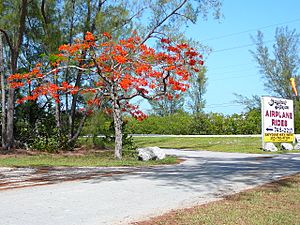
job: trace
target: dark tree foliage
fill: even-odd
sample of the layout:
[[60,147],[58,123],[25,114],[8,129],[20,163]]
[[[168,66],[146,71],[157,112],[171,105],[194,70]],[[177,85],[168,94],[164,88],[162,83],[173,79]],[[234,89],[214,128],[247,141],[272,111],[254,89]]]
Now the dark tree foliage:
[[300,67],[299,36],[295,29],[290,31],[286,26],[282,28],[277,28],[275,35],[275,42],[272,47],[272,50],[265,45],[263,33],[259,31],[256,38],[253,38],[253,40],[256,45],[256,50],[251,52],[253,56],[259,67],[261,73],[265,82],[264,85],[267,91],[271,94],[279,97],[291,99],[295,97],[290,84],[290,78],[295,78],[297,84],[299,89],[300,81],[299,69]]

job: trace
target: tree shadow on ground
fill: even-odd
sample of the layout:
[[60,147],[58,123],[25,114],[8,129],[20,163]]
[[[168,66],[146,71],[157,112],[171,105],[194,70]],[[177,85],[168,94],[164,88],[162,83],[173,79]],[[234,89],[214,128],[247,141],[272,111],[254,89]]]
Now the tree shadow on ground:
[[[187,191],[198,191],[207,190],[234,191],[235,186],[253,186],[267,182],[283,176],[295,173],[300,172],[300,161],[291,156],[287,157],[276,157],[272,158],[266,157],[235,157],[235,156],[223,158],[220,153],[220,157],[185,157],[186,161],[179,165],[154,168],[144,168],[130,175],[124,174],[110,177],[104,180],[123,180],[143,178],[149,180],[155,180],[157,185],[175,188],[185,189]],[[98,183],[104,181],[103,177],[102,177],[87,181],[91,183]]]

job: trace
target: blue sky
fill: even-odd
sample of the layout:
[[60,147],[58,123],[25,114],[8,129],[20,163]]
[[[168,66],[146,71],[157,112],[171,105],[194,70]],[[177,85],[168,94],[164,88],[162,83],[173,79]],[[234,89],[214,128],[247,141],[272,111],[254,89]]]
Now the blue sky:
[[205,21],[200,19],[197,24],[190,26],[187,30],[187,35],[199,41],[208,46],[213,50],[206,60],[205,64],[208,69],[207,75],[208,79],[207,93],[205,94],[206,104],[206,112],[218,112],[228,114],[239,113],[243,111],[243,106],[234,103],[235,97],[232,93],[237,93],[249,97],[253,95],[267,95],[268,93],[264,90],[263,81],[259,73],[257,64],[255,63],[249,50],[256,49],[249,35],[255,36],[258,29],[264,33],[265,41],[272,41],[267,45],[272,46],[276,27],[287,26],[291,29],[296,29],[300,34],[300,0],[224,0],[222,10],[224,17],[219,20],[214,20],[210,17]]

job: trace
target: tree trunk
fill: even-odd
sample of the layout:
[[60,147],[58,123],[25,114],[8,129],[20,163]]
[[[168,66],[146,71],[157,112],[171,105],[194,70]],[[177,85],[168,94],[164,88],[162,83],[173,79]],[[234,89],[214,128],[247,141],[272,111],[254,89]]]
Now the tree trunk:
[[[61,128],[62,130],[61,123],[61,111],[60,107],[61,105],[59,101],[55,100],[55,115],[56,127],[58,131],[58,132],[60,136],[62,132]],[[55,76],[54,81],[55,85],[58,85],[58,79],[56,73]]]
[[59,134],[61,134],[61,126],[60,111],[60,104],[61,103],[57,102],[55,104],[55,113],[56,127],[58,130]]
[[2,34],[0,32],[0,66],[1,84],[1,93],[2,111],[2,119],[1,117],[2,127],[1,135],[2,143],[2,147],[5,148],[6,146],[6,93],[5,82],[4,65],[3,46],[2,38]]
[[6,93],[4,80],[4,75],[5,74],[1,73],[1,84],[2,106],[2,116],[1,120],[2,124],[2,128],[1,132],[2,146],[4,149],[6,146]]
[[[69,142],[70,142],[75,139],[76,140],[77,139],[76,135],[78,132],[78,128],[76,132],[75,129],[75,117],[76,109],[78,98],[78,94],[74,94],[72,98],[71,109],[70,108],[69,121]],[[83,37],[87,31],[93,32],[93,30],[91,30],[91,2],[92,1],[88,0],[86,1],[87,7],[87,15],[84,28],[83,29]],[[81,82],[82,72],[78,71],[75,84],[76,88],[81,86]],[[69,40],[70,44],[72,43],[73,29],[74,23],[73,19],[74,19],[72,15],[71,21],[71,25],[70,29]],[[76,1],[72,1],[73,13],[74,16],[75,2]],[[86,52],[83,52],[82,57],[84,59],[86,58]],[[81,61],[79,65],[80,67],[83,63],[84,65],[84,60],[82,61]]]
[[7,123],[6,142],[7,140],[6,145],[7,150],[10,150],[14,145],[14,116],[15,98],[15,91],[13,88],[9,88],[8,93],[8,101],[7,118]]
[[[73,95],[72,96],[72,100],[70,105],[69,120],[69,138],[68,143],[73,143],[77,140],[80,133],[82,129],[82,122],[85,122],[86,118],[82,119],[78,127],[77,128],[75,123],[76,115],[76,108],[78,101],[78,97],[79,97],[78,93]],[[87,31],[89,31],[93,33],[95,30],[96,17],[95,16],[92,22],[92,7],[91,0],[87,0],[86,2],[87,10],[85,25],[83,29],[83,34],[84,36]],[[74,22],[75,4],[75,0],[72,0],[72,14],[70,27],[69,40],[69,44],[72,44],[72,41],[74,29]],[[82,77],[82,71],[78,71],[77,78],[76,76],[75,86],[80,88],[81,87]],[[99,0],[98,4],[97,13],[101,11],[101,7],[104,3],[106,1],[103,1]],[[86,60],[86,52],[82,52],[82,58]],[[85,62],[85,60],[82,60],[79,65],[80,68]],[[68,71],[67,69],[66,81],[67,81],[68,75]],[[66,107],[68,110],[68,104],[66,101]],[[67,94],[66,97],[67,99]]]
[[[11,74],[13,74],[17,73],[17,63],[19,55],[20,48],[22,44],[24,34],[25,30],[25,23],[27,12],[28,4],[28,0],[22,0],[22,1],[20,9],[20,15],[18,32],[16,34],[17,38],[15,43],[12,39],[10,39],[6,31],[2,29],[1,30],[1,31],[5,36],[7,42],[10,49],[10,52]],[[14,148],[14,119],[15,97],[15,91],[13,88],[9,88],[8,91],[7,107],[6,118],[6,138],[5,149],[10,150],[13,146]]]
[[113,101],[113,114],[115,133],[115,158],[120,160],[122,157],[122,135],[123,137],[122,130],[122,121],[120,105],[115,98]]
[[[75,118],[76,108],[78,97],[78,93],[74,94],[72,97],[72,99],[70,112],[69,121],[69,139],[72,139],[74,135],[75,131]],[[81,71],[78,71],[77,78],[76,76],[75,86],[80,88],[81,77],[82,73]],[[84,56],[85,58],[85,53]]]
[[[9,88],[8,91],[7,110],[7,118],[6,137],[6,149],[9,150],[14,147],[14,118],[15,98],[15,89],[13,88]],[[18,53],[18,49],[13,49],[13,51],[11,53],[11,73],[13,74],[17,73],[17,65]]]
[[69,145],[73,146],[76,141],[77,141],[80,134],[82,130],[82,129],[87,117],[87,114],[85,114],[83,118],[81,120],[78,128],[77,129],[76,133],[71,137],[73,138],[69,138],[68,143]]

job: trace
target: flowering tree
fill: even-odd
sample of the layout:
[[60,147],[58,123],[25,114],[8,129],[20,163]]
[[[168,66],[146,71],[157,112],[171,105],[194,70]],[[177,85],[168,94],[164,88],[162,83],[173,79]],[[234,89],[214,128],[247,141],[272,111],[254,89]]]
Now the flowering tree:
[[[19,88],[28,85],[34,87],[30,94],[18,100],[21,103],[27,100],[35,100],[42,96],[50,97],[59,103],[61,96],[67,93],[81,95],[88,105],[82,109],[77,109],[82,111],[86,117],[91,111],[97,107],[104,107],[107,113],[111,113],[114,121],[115,133],[115,157],[120,160],[122,156],[122,113],[129,113],[139,121],[147,117],[138,107],[129,101],[138,96],[148,99],[158,99],[164,95],[171,99],[178,97],[180,93],[186,91],[189,87],[188,82],[192,72],[198,72],[200,68],[203,64],[202,57],[195,49],[184,43],[177,44],[168,39],[161,39],[162,47],[162,51],[159,52],[145,45],[143,41],[135,34],[126,39],[115,42],[107,32],[97,39],[89,32],[87,32],[83,41],[77,40],[73,45],[63,45],[59,47],[60,53],[53,57],[51,62],[47,61],[37,64],[35,68],[28,73],[22,74],[14,74],[10,76],[10,86],[14,88]],[[84,84],[79,85],[74,82],[67,83],[61,79],[66,69],[80,70],[84,75]]]

